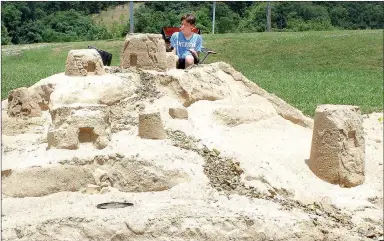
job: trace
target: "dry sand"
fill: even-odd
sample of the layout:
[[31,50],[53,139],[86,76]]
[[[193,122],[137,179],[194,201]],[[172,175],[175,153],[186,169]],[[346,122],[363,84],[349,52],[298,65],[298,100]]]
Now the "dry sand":
[[[307,164],[310,153],[313,121],[285,103],[261,89],[225,63],[215,63],[186,70],[170,70],[166,72],[108,69],[111,74],[89,78],[65,76],[61,73],[42,80],[34,86],[53,82],[56,87],[51,96],[50,106],[75,103],[91,104],[110,103],[112,138],[107,148],[96,150],[91,143],[82,143],[77,150],[47,149],[47,130],[51,121],[48,111],[44,111],[42,116],[22,120],[8,117],[6,100],[2,104],[2,240],[198,240],[377,240],[383,233],[383,124],[378,120],[382,113],[374,113],[364,116],[365,144],[365,184],[352,188],[343,188],[322,181],[311,172]],[[151,140],[138,137],[138,114],[143,111],[159,111],[168,137],[164,140]],[[122,209],[96,209],[97,204],[110,201],[127,201],[135,205]],[[188,110],[188,119],[173,119],[169,114],[169,108],[182,106]],[[100,185],[101,193],[91,195],[85,190],[88,184]]]

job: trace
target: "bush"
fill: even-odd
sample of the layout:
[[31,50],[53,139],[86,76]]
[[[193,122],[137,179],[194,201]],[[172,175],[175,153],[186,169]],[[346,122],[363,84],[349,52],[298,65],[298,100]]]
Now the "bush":
[[63,11],[57,12],[47,16],[42,20],[44,24],[48,29],[43,32],[43,40],[47,42],[53,42],[62,41],[66,42],[71,41],[78,41],[95,40],[104,39],[108,37],[108,32],[104,26],[98,26],[93,23],[92,19],[88,16],[84,16],[80,13],[72,9],[68,11]]
[[293,19],[288,19],[288,24],[287,28],[291,30],[296,32],[301,31],[321,31],[334,29],[330,22],[329,20],[322,20],[324,21],[318,20],[312,20],[304,21],[303,19],[297,18],[291,18]]

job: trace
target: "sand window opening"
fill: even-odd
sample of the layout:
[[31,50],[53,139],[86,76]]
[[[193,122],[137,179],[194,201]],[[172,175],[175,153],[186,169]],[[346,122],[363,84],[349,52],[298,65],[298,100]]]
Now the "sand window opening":
[[96,68],[96,66],[95,62],[89,61],[88,64],[87,68],[87,72],[95,72]]
[[92,142],[92,143],[96,141],[97,136],[94,132],[93,128],[87,127],[82,127],[84,128],[79,128],[79,134],[78,138],[80,143]]
[[130,66],[137,66],[137,55],[135,54],[130,54]]

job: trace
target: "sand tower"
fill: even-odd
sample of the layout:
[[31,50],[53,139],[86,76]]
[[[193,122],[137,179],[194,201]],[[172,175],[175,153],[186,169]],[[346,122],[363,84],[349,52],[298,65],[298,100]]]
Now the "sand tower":
[[67,57],[66,64],[66,68],[65,75],[72,76],[80,76],[97,75],[101,75],[105,74],[104,66],[100,54],[94,49],[78,49],[74,50],[70,50]]
[[151,70],[165,71],[167,68],[167,58],[165,46],[165,42],[163,39],[161,34],[127,34],[125,40],[124,48],[121,55],[121,67],[124,68],[134,67]]
[[359,107],[346,105],[321,105],[316,108],[309,166],[313,173],[323,180],[333,184],[337,184],[343,187],[353,187],[362,184],[365,178],[364,172],[365,150],[365,142],[363,128],[363,121],[361,116]]

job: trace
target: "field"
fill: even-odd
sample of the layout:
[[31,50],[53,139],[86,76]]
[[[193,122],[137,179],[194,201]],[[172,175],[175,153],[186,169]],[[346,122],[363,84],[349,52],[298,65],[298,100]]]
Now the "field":
[[[264,33],[203,35],[205,47],[211,48],[219,53],[214,56],[210,56],[205,62],[223,61],[228,63],[247,77],[269,92],[274,93],[309,116],[313,116],[316,106],[320,104],[349,104],[361,106],[363,114],[383,110],[383,30],[365,30],[363,31],[348,31]],[[65,70],[65,62],[69,49],[86,48],[90,44],[113,54],[112,66],[119,65],[121,51],[123,46],[124,39],[110,41],[81,42],[11,46],[2,46],[2,84],[1,95],[2,99],[6,98],[10,90],[23,86],[28,87],[41,79]]]

